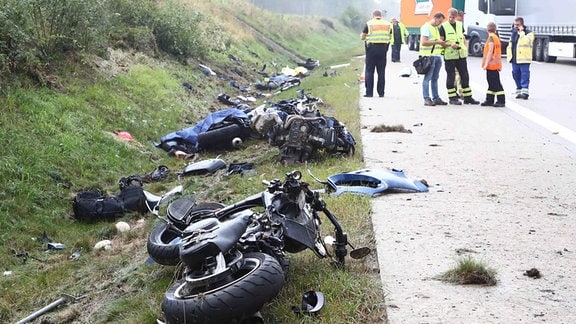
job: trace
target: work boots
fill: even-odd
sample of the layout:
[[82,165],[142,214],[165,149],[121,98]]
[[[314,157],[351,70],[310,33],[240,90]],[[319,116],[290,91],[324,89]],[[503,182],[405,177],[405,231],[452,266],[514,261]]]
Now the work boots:
[[464,97],[463,102],[465,104],[469,104],[476,105],[480,103],[480,102],[474,99],[470,96],[466,97]]

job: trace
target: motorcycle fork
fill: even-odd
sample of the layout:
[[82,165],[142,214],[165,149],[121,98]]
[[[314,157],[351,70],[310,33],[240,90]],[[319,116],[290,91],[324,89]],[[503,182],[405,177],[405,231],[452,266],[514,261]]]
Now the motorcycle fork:
[[347,238],[347,234],[343,230],[336,217],[324,206],[322,206],[321,210],[329,219],[335,228],[335,239],[334,248],[337,261],[339,266],[343,266],[345,257],[347,254],[347,250],[346,248],[348,244]]

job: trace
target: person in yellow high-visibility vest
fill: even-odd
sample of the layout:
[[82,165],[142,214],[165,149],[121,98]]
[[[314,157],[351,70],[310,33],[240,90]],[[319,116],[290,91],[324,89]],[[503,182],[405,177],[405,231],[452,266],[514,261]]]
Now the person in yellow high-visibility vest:
[[[463,98],[463,91],[460,74],[456,68],[455,75],[455,84],[457,92],[458,98]],[[457,21],[464,22],[464,17],[465,13],[461,10],[459,10],[456,19]],[[465,34],[465,38],[467,42],[467,38],[468,39]]]
[[507,58],[510,63],[512,63],[512,73],[516,86],[516,99],[528,99],[529,95],[530,71],[530,67],[532,60],[533,45],[535,37],[533,32],[526,28],[523,17],[517,17],[514,21],[514,27],[511,35],[510,42],[507,47]]
[[391,44],[392,48],[391,57],[392,62],[400,62],[400,58],[401,46],[406,43],[406,39],[408,35],[408,31],[406,27],[403,23],[394,18],[391,19],[392,25],[392,33]]
[[473,99],[472,95],[472,91],[469,85],[469,77],[466,59],[468,55],[468,51],[465,40],[463,24],[456,19],[458,15],[458,10],[454,8],[448,9],[448,20],[441,25],[439,29],[441,38],[446,42],[448,46],[444,48],[444,57],[445,69],[447,73],[446,84],[448,95],[449,103],[455,105],[461,105],[462,103],[459,99],[456,91],[455,80],[455,72],[457,69],[460,74],[463,92],[463,103],[468,104],[479,104],[480,102]]
[[430,70],[426,73],[422,82],[422,93],[425,106],[447,105],[447,102],[443,101],[439,96],[438,87],[439,72],[442,66],[442,52],[445,46],[447,46],[445,41],[441,39],[438,28],[443,22],[445,18],[444,13],[438,12],[434,14],[431,20],[422,25],[420,29],[420,37],[419,56],[430,56],[432,64]]
[[[502,68],[502,60],[501,55],[502,53],[501,42],[496,32],[496,25],[493,21],[487,24],[487,30],[489,34],[485,44],[483,54],[481,66],[486,72],[486,76],[488,84],[488,88],[485,101],[480,105],[483,106],[505,107],[505,93],[500,78],[500,72]],[[497,102],[494,102],[496,96]]]
[[365,41],[365,50],[366,54],[365,65],[365,97],[373,97],[374,83],[374,73],[376,69],[378,76],[376,88],[379,97],[384,97],[385,87],[385,79],[386,57],[391,39],[392,27],[391,23],[382,18],[381,10],[374,10],[372,14],[372,19],[367,22],[362,33],[360,35],[360,39]]

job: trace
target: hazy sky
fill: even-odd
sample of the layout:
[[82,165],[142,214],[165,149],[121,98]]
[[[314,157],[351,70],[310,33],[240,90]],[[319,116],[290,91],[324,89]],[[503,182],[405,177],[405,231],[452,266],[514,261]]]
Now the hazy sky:
[[[376,9],[380,9],[386,12],[386,18],[398,17],[400,10],[400,0],[312,0],[249,0],[254,4],[272,11],[299,14],[308,15],[308,14],[329,16],[334,17],[340,15],[345,7],[350,5],[355,7],[362,12],[365,12],[366,18],[370,18],[372,10]],[[416,1],[414,0],[406,0],[409,1]]]

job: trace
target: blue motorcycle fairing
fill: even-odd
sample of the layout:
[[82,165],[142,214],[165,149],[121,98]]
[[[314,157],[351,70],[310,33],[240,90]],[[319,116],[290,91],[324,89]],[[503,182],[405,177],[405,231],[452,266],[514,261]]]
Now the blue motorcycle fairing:
[[364,194],[373,196],[388,190],[404,191],[425,192],[429,191],[428,187],[421,181],[408,178],[402,170],[392,169],[393,170],[364,169],[360,170],[336,174],[328,177],[327,180],[329,186],[328,190],[336,195],[339,195],[344,192],[350,192]]

